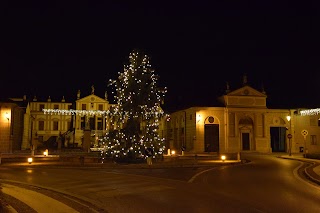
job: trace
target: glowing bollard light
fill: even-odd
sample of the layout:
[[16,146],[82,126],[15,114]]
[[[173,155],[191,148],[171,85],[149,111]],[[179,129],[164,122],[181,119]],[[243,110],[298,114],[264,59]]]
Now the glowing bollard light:
[[31,164],[33,160],[33,158],[29,157],[27,160],[29,164]]
[[48,149],[46,149],[43,153],[44,156],[48,156]]
[[222,154],[221,159],[223,162],[226,160],[226,156],[224,155],[223,156]]
[[173,149],[171,152],[171,155],[175,155],[175,151]]

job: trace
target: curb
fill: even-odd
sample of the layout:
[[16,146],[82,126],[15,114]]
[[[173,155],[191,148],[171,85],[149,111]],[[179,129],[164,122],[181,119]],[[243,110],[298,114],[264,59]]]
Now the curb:
[[319,185],[320,187],[320,179],[314,178],[310,173],[309,169],[311,169],[313,173],[313,168],[317,166],[320,166],[320,164],[316,162],[315,162],[311,159],[305,159],[295,158],[289,157],[277,156],[279,158],[293,160],[295,160],[303,162],[311,163],[313,165],[305,167],[303,172],[309,180]]
[[[314,162],[309,162],[313,164],[312,165],[307,167],[304,169],[304,173],[308,176],[309,179],[312,179],[310,180],[316,183],[316,184],[320,185],[320,180],[313,177],[308,171],[308,169],[314,170],[313,169],[314,167],[319,166],[319,164]],[[310,161],[305,161],[308,162]]]

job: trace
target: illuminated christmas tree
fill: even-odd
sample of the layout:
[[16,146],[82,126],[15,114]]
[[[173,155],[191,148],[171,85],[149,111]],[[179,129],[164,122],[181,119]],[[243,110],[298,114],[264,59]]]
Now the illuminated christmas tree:
[[145,157],[145,149],[153,149],[154,158],[161,157],[165,148],[164,138],[160,138],[158,132],[160,119],[165,116],[160,104],[163,102],[166,91],[166,87],[162,89],[157,86],[158,77],[155,73],[150,64],[149,57],[134,49],[129,56],[129,63],[125,65],[123,72],[119,72],[119,76],[117,80],[110,80],[109,86],[114,86],[116,91],[114,98],[117,104],[110,109],[109,116],[109,121],[113,126],[109,127],[109,132],[103,140],[107,146],[106,149],[107,155],[111,155],[118,158],[130,158],[135,159],[139,157]]

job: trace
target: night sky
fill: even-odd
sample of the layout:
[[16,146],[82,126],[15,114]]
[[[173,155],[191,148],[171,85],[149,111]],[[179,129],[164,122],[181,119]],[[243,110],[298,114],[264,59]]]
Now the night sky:
[[16,3],[9,1],[0,3],[2,8],[1,51],[0,67],[1,73],[0,84],[1,98],[29,96],[46,99],[50,95],[53,100],[61,100],[63,94],[68,102],[76,99],[76,93],[80,88],[82,97],[91,94],[91,85],[95,85],[95,94],[102,97],[107,89],[111,100],[111,88],[107,87],[108,80],[118,78],[118,72],[123,72],[123,65],[128,62],[129,53],[136,48],[141,50],[151,57],[151,65],[159,76],[159,86],[168,88],[163,109],[171,111],[194,106],[217,106],[217,97],[224,94],[226,82],[229,82],[231,90],[241,87],[243,74],[247,74],[249,85],[259,90],[263,87],[266,91],[268,108],[309,108],[320,107],[319,83],[320,71],[320,17],[318,1],[302,1],[298,4],[292,1],[177,1],[181,3],[154,0],[141,3],[134,1],[75,1],[71,4],[66,1],[43,1]]

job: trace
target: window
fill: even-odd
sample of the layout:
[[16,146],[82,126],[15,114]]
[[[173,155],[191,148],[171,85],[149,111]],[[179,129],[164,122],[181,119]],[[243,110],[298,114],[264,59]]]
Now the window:
[[86,110],[86,104],[82,104],[82,110]]
[[38,130],[43,131],[44,129],[44,121],[39,121],[38,126],[39,124]]
[[54,104],[54,109],[59,109],[59,105],[58,104]]
[[86,118],[85,117],[81,117],[81,129],[84,129],[85,127],[85,120]]
[[104,105],[100,104],[99,103],[98,108],[100,111],[103,111],[103,106]]
[[44,104],[40,104],[39,107],[39,111],[42,111],[45,107],[45,105]]
[[69,120],[67,123],[67,130],[71,130],[71,122]]
[[99,130],[103,130],[102,119],[103,118],[97,118],[97,129]]
[[72,105],[68,105],[68,110],[72,109]]
[[56,131],[57,131],[59,126],[58,123],[59,125],[58,121],[53,121],[53,130]]
[[311,145],[317,145],[317,140],[316,135],[310,135]]

